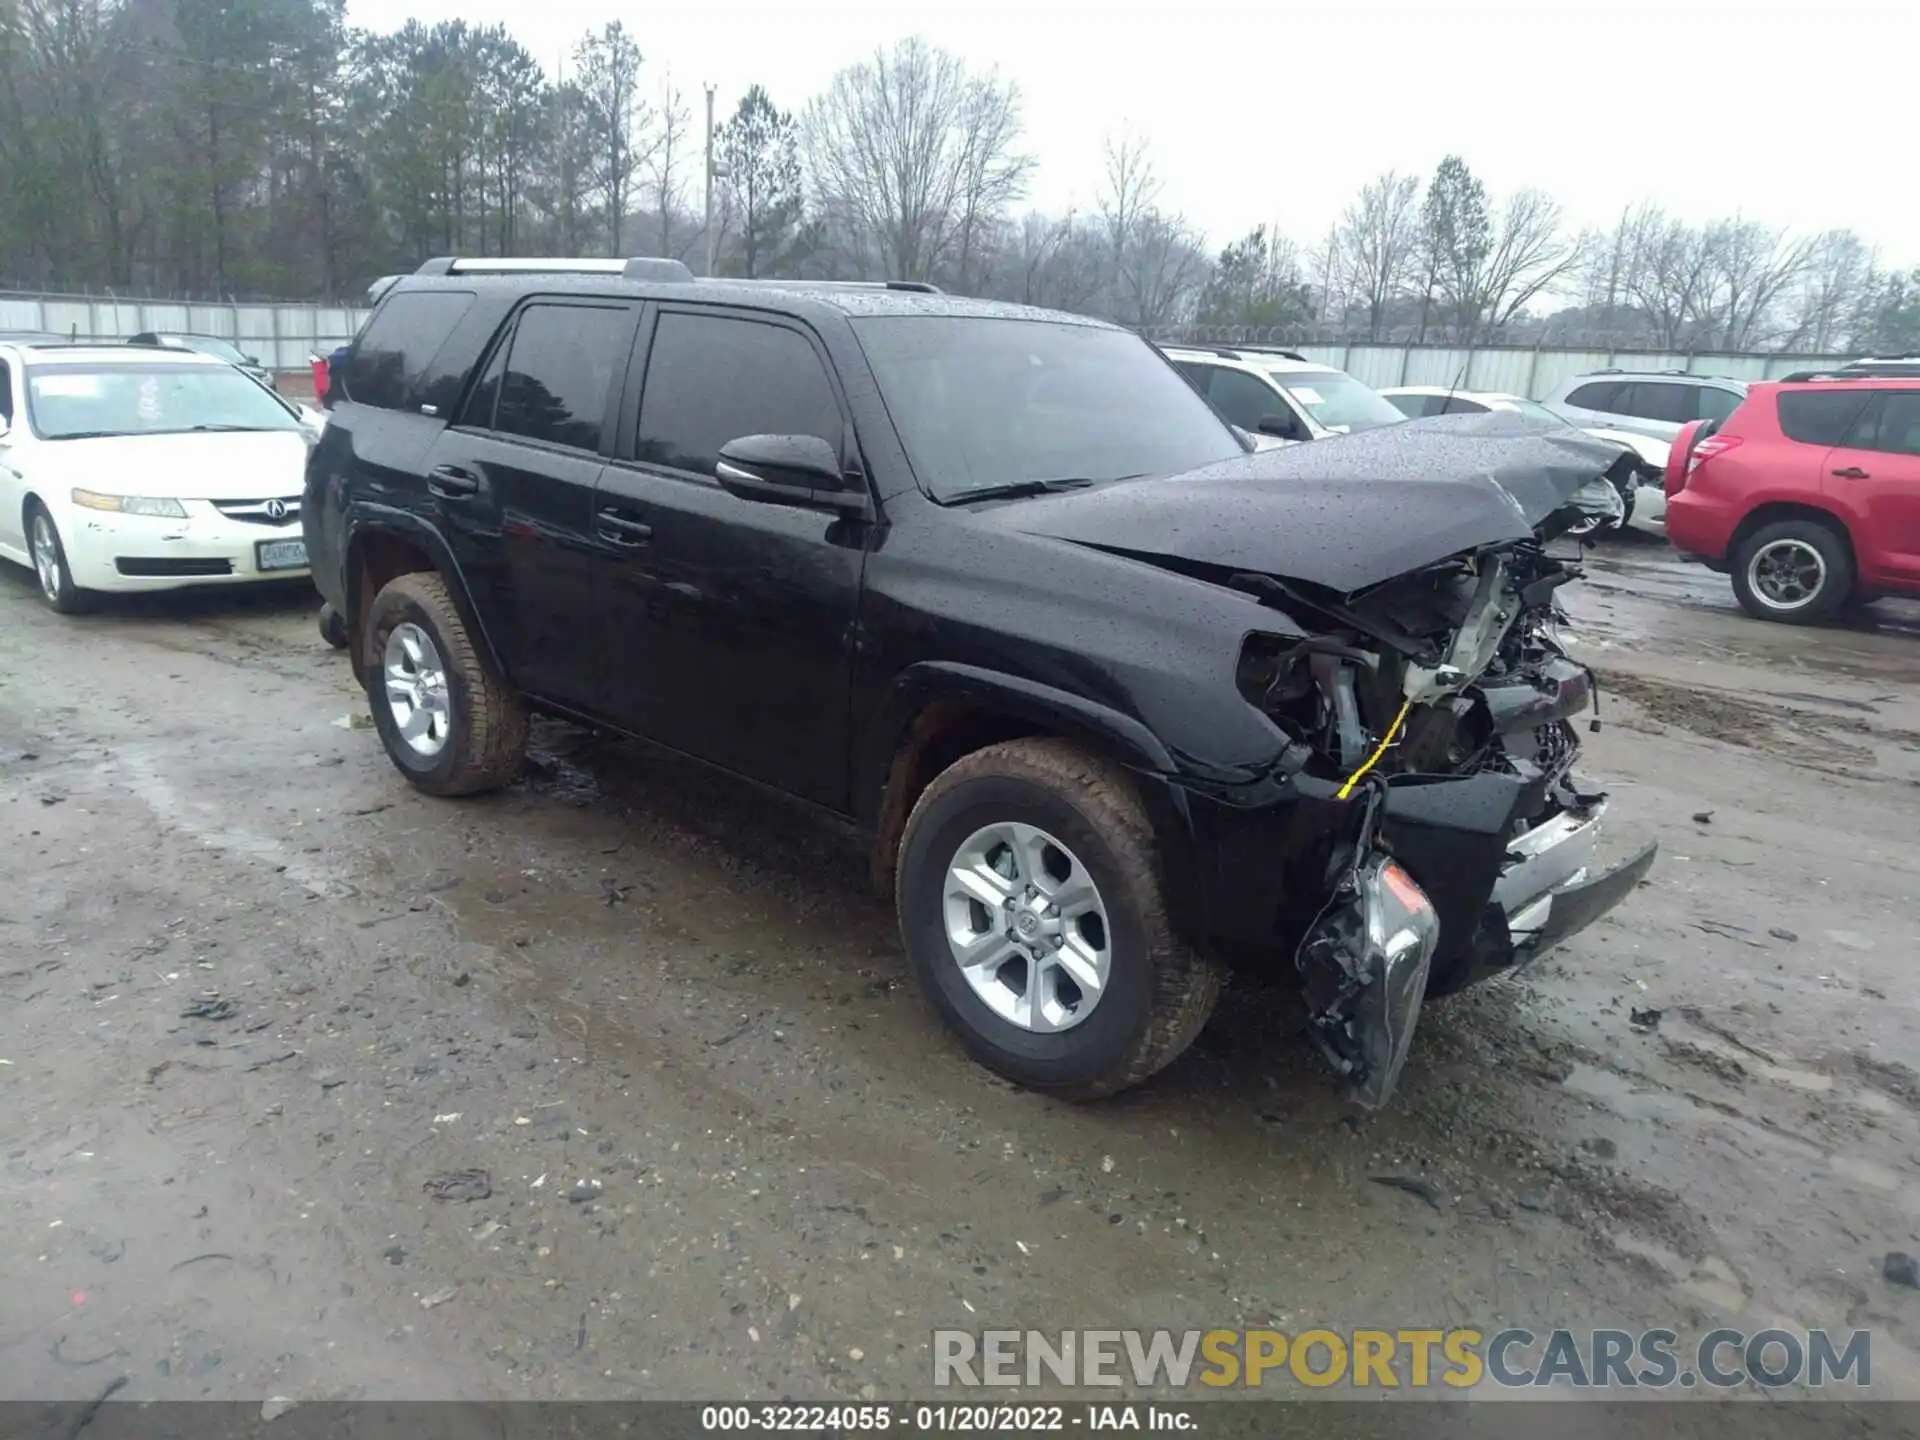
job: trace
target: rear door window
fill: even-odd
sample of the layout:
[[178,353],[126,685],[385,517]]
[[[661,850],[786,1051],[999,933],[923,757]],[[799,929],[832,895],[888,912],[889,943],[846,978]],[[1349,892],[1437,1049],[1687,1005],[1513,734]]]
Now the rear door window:
[[731,316],[668,311],[659,316],[648,359],[638,426],[636,458],[645,463],[712,476],[722,447],[733,440],[755,434],[808,435],[823,439],[844,454],[845,424],[828,372],[808,338],[788,326]]
[[1848,443],[1853,448],[1900,455],[1920,456],[1920,390],[1883,392],[1874,397],[1877,403],[1870,408]]
[[520,312],[499,379],[493,428],[500,433],[585,451],[599,451],[612,381],[629,351],[633,311],[630,307],[535,303]]
[[358,341],[346,367],[343,386],[349,399],[358,404],[393,410],[413,408],[415,392],[434,359],[475,301],[472,292],[438,290],[396,294],[373,317]]
[[1796,390],[1780,392],[1776,402],[1782,431],[1791,441],[1830,448],[1843,444],[1870,397],[1866,392],[1835,390]]
[[1643,381],[1626,384],[1610,409],[1614,413],[1652,421],[1681,424],[1694,418],[1694,395],[1701,387],[1677,383]]

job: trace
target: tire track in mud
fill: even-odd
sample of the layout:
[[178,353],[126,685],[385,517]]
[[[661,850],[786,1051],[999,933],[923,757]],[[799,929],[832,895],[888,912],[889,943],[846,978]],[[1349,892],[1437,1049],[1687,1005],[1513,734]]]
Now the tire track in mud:
[[1594,666],[1605,696],[1630,700],[1644,717],[1615,722],[1655,735],[1674,728],[1702,738],[1777,758],[1798,768],[1849,780],[1920,786],[1920,760],[1905,758],[1920,755],[1920,732],[1874,722],[1858,712],[1876,713],[1871,702],[1807,696],[1842,713],[1762,700],[1714,687],[1687,685],[1631,671]]

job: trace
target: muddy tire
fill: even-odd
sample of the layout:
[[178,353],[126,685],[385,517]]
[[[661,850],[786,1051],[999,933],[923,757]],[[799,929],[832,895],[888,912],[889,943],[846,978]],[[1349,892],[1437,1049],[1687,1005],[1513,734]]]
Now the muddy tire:
[[365,686],[374,723],[393,763],[418,790],[438,796],[470,795],[510,784],[522,770],[529,718],[523,698],[485,665],[440,575],[425,571],[400,575],[380,590],[368,610]]
[[1220,965],[1184,944],[1170,926],[1152,827],[1125,772],[1066,741],[1039,739],[1001,743],[966,756],[934,779],[916,803],[904,829],[894,896],[909,959],[919,983],[976,1061],[1020,1085],[1073,1100],[1102,1099],[1143,1081],[1175,1060],[1199,1033],[1220,997]]
[[1855,589],[1855,569],[1846,542],[1828,526],[1812,519],[1790,519],[1761,527],[1742,541],[1731,558],[1730,573],[1736,599],[1746,614],[1761,620],[1800,625],[1823,623],[1838,614]]
[[62,615],[82,614],[91,609],[96,598],[94,592],[81,589],[74,584],[62,540],[51,514],[38,499],[30,499],[25,507],[24,518],[28,548],[40,597],[49,608]]
[[320,636],[327,645],[335,649],[346,649],[350,642],[350,634],[346,620],[331,603],[322,603],[317,622]]

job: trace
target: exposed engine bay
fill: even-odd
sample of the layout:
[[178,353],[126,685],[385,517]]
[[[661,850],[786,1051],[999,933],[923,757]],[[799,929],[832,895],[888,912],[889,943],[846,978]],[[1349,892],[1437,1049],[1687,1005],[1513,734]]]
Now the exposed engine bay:
[[[1237,679],[1242,692],[1305,752],[1305,772],[1340,785],[1339,798],[1359,801],[1363,815],[1352,843],[1338,848],[1327,877],[1328,896],[1295,959],[1306,990],[1312,1037],[1361,1102],[1376,1107],[1388,1098],[1404,1062],[1440,938],[1436,911],[1384,839],[1394,776],[1505,776],[1522,783],[1532,798],[1513,815],[1505,839],[1511,863],[1501,882],[1515,902],[1506,912],[1509,939],[1538,935],[1550,917],[1555,893],[1581,884],[1605,797],[1582,788],[1571,773],[1580,748],[1573,716],[1598,705],[1591,673],[1567,656],[1557,636],[1559,589],[1581,574],[1577,557],[1551,554],[1548,542],[1584,517],[1619,510],[1618,490],[1602,477],[1541,524],[1534,539],[1482,547],[1341,598],[1271,576],[1240,574],[1231,579],[1308,630],[1308,639],[1253,636],[1243,650]],[[1586,841],[1544,867],[1533,862],[1577,839]]]
[[[1555,592],[1581,574],[1577,559],[1554,556],[1538,538],[1470,551],[1343,598],[1258,573],[1234,575],[1230,582],[1255,594],[1312,633],[1305,640],[1255,635],[1242,650],[1237,678],[1241,693],[1313,754],[1309,767],[1331,779],[1376,769],[1455,774],[1521,759],[1564,771],[1578,745],[1566,720],[1591,693],[1591,675],[1568,658],[1555,633],[1562,616]],[[1617,492],[1605,482],[1570,519],[1618,504]]]

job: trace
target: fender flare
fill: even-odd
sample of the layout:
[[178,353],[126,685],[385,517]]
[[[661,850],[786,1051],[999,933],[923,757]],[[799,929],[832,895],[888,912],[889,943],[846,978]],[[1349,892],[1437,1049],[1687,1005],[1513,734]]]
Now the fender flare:
[[[955,661],[915,662],[897,675],[882,701],[859,760],[853,798],[857,821],[876,841],[876,851],[888,843],[886,801],[894,760],[918,717],[931,705],[943,701],[970,701],[1056,735],[1082,742],[1136,774],[1139,795],[1158,840],[1168,902],[1178,926],[1195,891],[1193,830],[1185,791],[1173,778],[1178,768],[1170,752],[1145,724],[1097,701],[1024,677]],[[881,870],[876,852],[876,881]]]
[[[359,605],[359,587],[354,583],[359,557],[368,536],[385,535],[401,539],[426,552],[439,576],[446,582],[451,599],[483,659],[499,675],[511,683],[511,677],[474,600],[448,541],[436,527],[413,511],[363,502],[351,508],[346,515],[344,552],[349,633],[359,635],[363,620]],[[359,659],[357,645],[348,648],[357,672]]]

